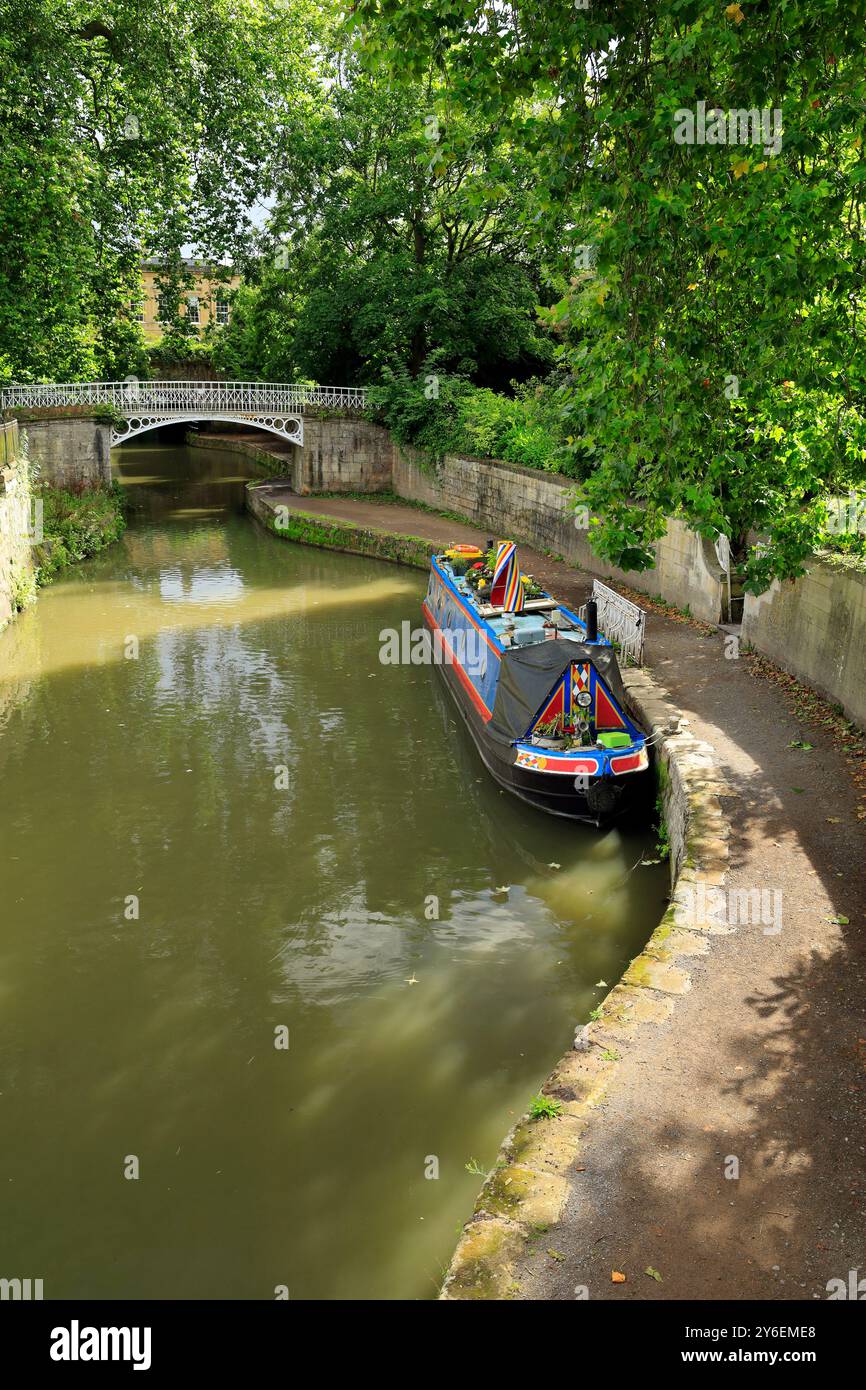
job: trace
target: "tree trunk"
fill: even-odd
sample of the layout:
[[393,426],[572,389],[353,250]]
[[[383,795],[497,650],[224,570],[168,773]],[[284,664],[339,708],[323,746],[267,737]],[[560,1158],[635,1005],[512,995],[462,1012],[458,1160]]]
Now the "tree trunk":
[[[410,343],[409,364],[409,370],[412,377],[417,377],[420,373],[427,355],[428,346],[426,326],[422,323],[417,325],[412,334]],[[415,265],[419,268],[423,266],[426,253],[426,242],[425,229],[422,221],[418,220],[413,223],[413,244]]]

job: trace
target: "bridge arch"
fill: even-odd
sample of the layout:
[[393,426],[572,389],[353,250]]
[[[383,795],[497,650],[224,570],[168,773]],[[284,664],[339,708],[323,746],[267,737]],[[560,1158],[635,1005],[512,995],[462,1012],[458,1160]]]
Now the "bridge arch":
[[158,413],[142,412],[139,416],[131,412],[126,418],[116,421],[111,427],[111,448],[115,447],[143,434],[169,424],[213,421],[238,424],[271,432],[286,442],[303,447],[303,417],[277,414],[259,415],[229,414],[223,411],[211,412],[198,410],[193,413]]

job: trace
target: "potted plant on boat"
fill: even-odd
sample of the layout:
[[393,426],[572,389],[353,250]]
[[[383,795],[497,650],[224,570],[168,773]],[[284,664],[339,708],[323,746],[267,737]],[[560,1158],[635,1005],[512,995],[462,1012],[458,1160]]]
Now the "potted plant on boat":
[[549,720],[538,722],[532,732],[532,741],[535,745],[552,750],[563,749],[566,745],[566,740],[562,716],[557,716]]

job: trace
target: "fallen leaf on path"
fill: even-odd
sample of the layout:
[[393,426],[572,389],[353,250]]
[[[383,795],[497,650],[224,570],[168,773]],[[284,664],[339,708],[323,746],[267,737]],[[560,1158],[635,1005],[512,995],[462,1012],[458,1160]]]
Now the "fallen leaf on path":
[[611,1273],[611,1282],[617,1284],[625,1283],[627,1281],[627,1277],[625,1273],[614,1270]]
[[658,1271],[651,1266],[649,1266],[644,1270],[645,1275],[649,1276],[657,1282],[662,1282],[662,1277]]
[[558,1251],[548,1248],[547,1253],[550,1257],[559,1262],[564,1262],[566,1257]]

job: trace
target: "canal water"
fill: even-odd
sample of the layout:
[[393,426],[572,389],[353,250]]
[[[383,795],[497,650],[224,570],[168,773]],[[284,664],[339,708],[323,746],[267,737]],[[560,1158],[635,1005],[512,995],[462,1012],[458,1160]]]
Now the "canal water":
[[121,451],[115,463],[134,510],[123,542],[53,586],[0,639],[0,896],[0,1277],[43,1278],[45,1298],[271,1298],[284,1286],[292,1298],[433,1298],[459,1232],[503,1136],[663,912],[666,872],[639,864],[649,842],[560,823],[503,795],[485,772],[434,669],[380,665],[379,631],[418,619],[425,578],[417,572],[277,541],[243,513],[243,467],[238,456],[157,445]]

